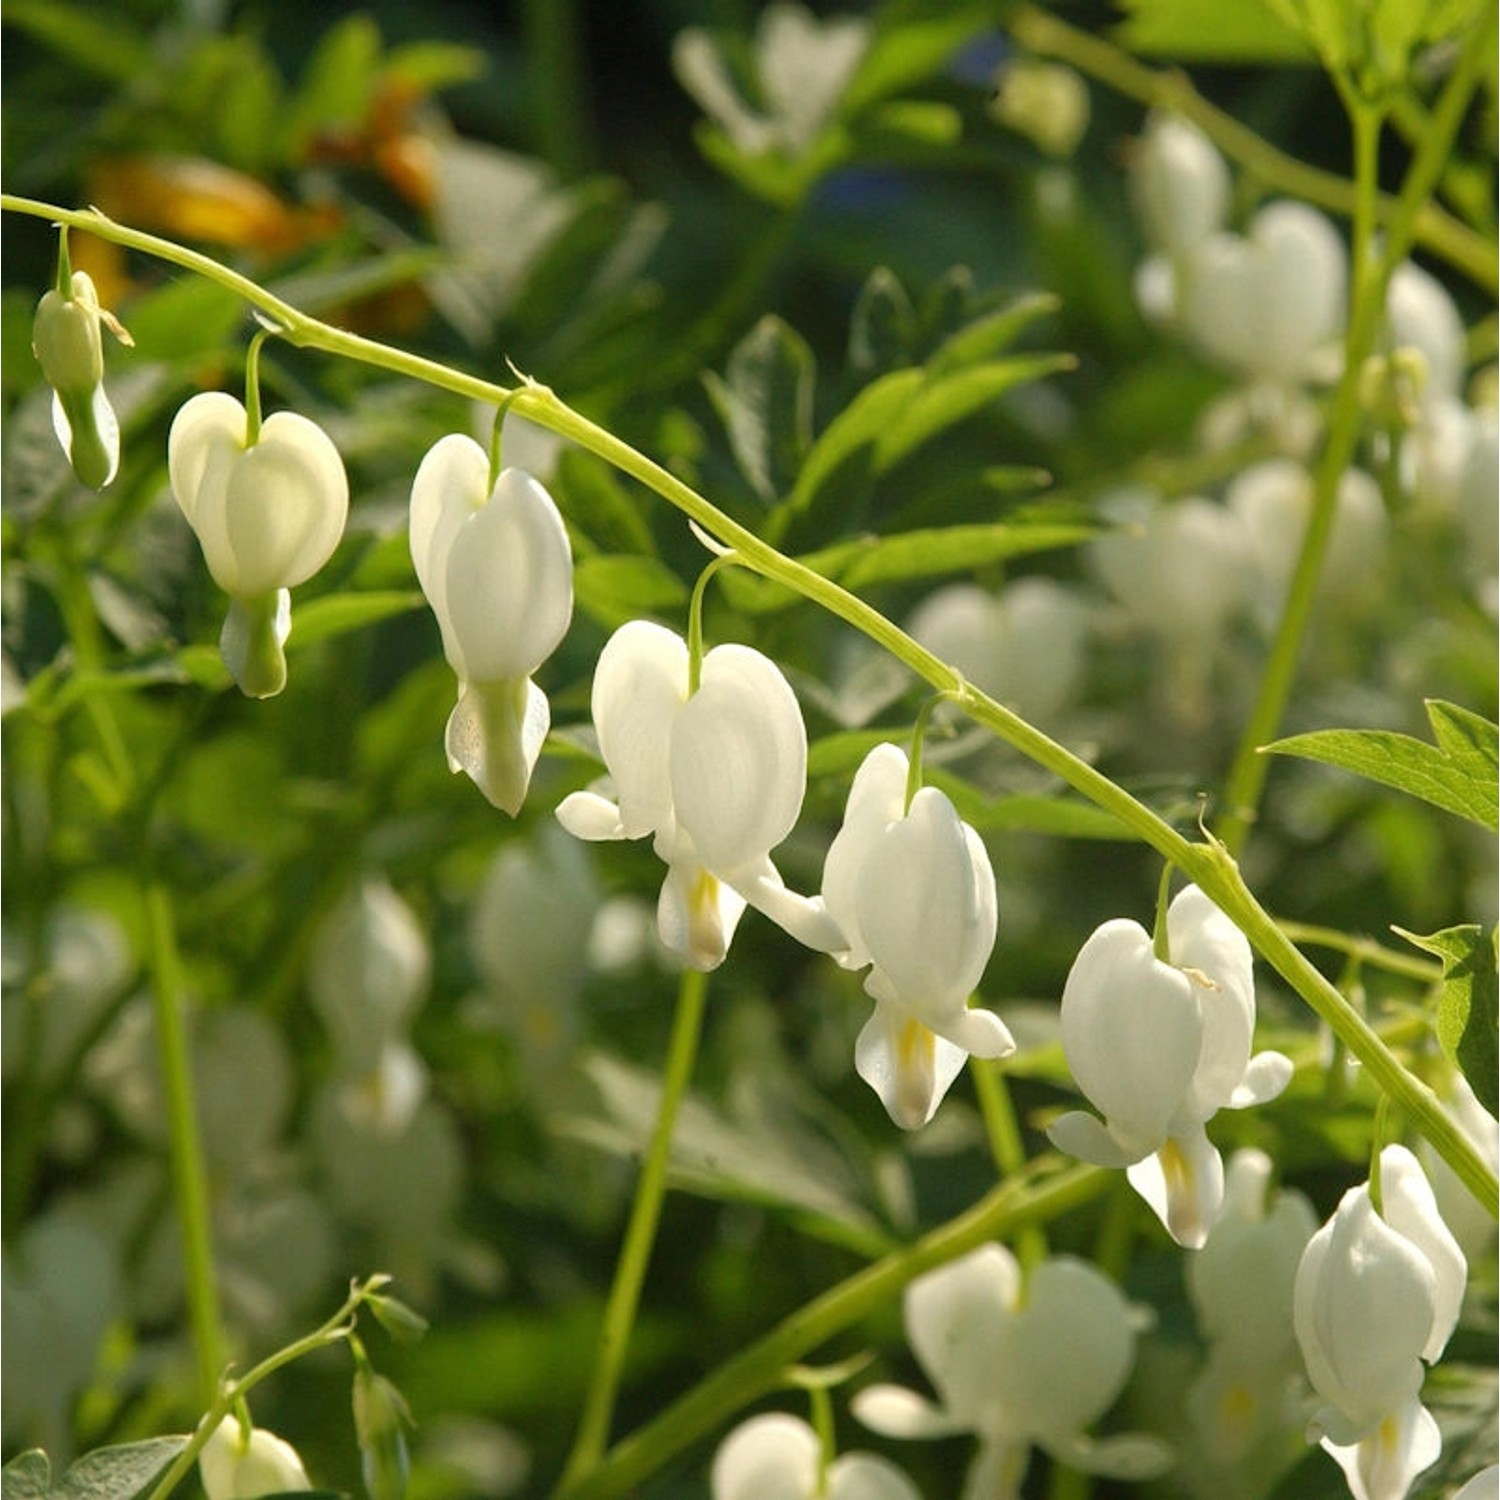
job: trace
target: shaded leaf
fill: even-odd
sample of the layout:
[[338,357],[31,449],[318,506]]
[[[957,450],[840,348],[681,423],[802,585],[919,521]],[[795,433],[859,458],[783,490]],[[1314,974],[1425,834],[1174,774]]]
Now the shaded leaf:
[[292,631],[287,646],[293,650],[368,626],[422,607],[426,600],[419,590],[348,592],[324,596],[297,604],[293,614]]
[[860,370],[886,370],[902,361],[910,349],[916,330],[915,310],[908,295],[893,271],[883,265],[872,272],[860,290],[851,315],[850,360]]
[[1500,1069],[1500,981],[1497,977],[1495,931],[1487,935],[1479,924],[1465,924],[1423,936],[1397,928],[1393,929],[1413,945],[1442,959],[1443,977],[1435,1029],[1444,1051],[1465,1076],[1479,1101],[1492,1114],[1497,1114],[1497,1073]]
[[1394,732],[1361,730],[1325,730],[1289,737],[1263,747],[1268,752],[1293,755],[1349,770],[1386,786],[1396,788],[1494,831],[1500,830],[1500,789],[1497,785],[1497,727],[1480,716],[1448,703],[1430,699],[1426,706],[1437,745]]
[[4,13],[6,23],[20,27],[91,75],[129,83],[150,72],[154,66],[149,47],[134,29],[95,6],[67,4],[54,0],[8,0]]
[[679,609],[687,601],[688,591],[681,579],[655,557],[599,555],[580,559],[575,566],[574,588],[577,607],[612,628],[640,615]]
[[155,1481],[189,1443],[187,1435],[173,1435],[99,1449],[85,1455],[72,1464],[51,1493],[55,1500],[132,1500]]

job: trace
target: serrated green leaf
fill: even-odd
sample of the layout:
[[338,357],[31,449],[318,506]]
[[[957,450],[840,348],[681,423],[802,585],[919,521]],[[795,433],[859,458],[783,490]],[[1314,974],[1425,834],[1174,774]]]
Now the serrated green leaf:
[[419,590],[395,591],[349,592],[324,596],[298,604],[293,613],[292,631],[287,643],[290,650],[295,650],[421,608],[426,601]]
[[1427,935],[1413,934],[1398,927],[1393,929],[1415,946],[1442,959],[1443,977],[1438,1004],[1436,1031],[1442,1049],[1465,1076],[1479,1101],[1492,1114],[1500,1113],[1497,1083],[1500,1065],[1500,980],[1497,976],[1496,932],[1487,935],[1479,924],[1464,924]]
[[815,362],[810,345],[779,317],[763,317],[730,354],[724,378],[710,372],[706,377],[709,393],[724,424],[737,463],[757,494],[770,506],[791,490],[810,445]]
[[686,603],[688,591],[682,580],[655,557],[601,555],[580,559],[575,566],[574,588],[577,607],[606,625],[613,627],[644,614],[675,611]]
[[1263,747],[1266,752],[1292,755],[1339,767],[1402,791],[1495,831],[1500,830],[1500,790],[1497,786],[1497,726],[1464,709],[1433,699],[1426,704],[1437,745],[1394,732],[1359,730],[1325,730],[1289,737]]
[[1168,57],[1185,60],[1268,64],[1311,63],[1315,58],[1305,38],[1261,0],[1121,0],[1128,17],[1113,33],[1114,39],[1126,49],[1138,55]]
[[132,1500],[153,1483],[189,1443],[186,1435],[173,1435],[99,1449],[84,1455],[72,1464],[51,1492],[52,1500]]
[[42,1500],[51,1489],[51,1468],[46,1453],[40,1449],[32,1449],[19,1454],[0,1469],[0,1500]]

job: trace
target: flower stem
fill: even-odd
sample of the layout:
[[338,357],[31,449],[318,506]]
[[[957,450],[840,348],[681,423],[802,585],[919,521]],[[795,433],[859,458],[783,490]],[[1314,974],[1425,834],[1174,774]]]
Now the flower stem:
[[992,1239],[1014,1234],[1022,1225],[1048,1221],[1089,1201],[1108,1185],[1110,1174],[1094,1166],[1073,1166],[1040,1182],[1035,1174],[1001,1183],[972,1207],[911,1245],[860,1271],[790,1315],[767,1334],[725,1362],[681,1398],[611,1448],[589,1475],[561,1484],[556,1500],[606,1500],[628,1493],[670,1459],[751,1402],[784,1383],[788,1366],[887,1302],[918,1275]]
[[[1028,1160],[1013,1102],[1001,1060],[972,1058],[969,1064],[992,1156],[1000,1180],[1004,1181],[1024,1172]],[[1024,1269],[1029,1270],[1043,1261],[1049,1252],[1046,1232],[1039,1223],[1029,1222],[1018,1227],[1015,1236],[1016,1256]]]
[[672,1133],[697,1055],[707,992],[707,976],[700,970],[687,970],[682,974],[655,1129],[645,1157],[605,1312],[599,1353],[585,1401],[578,1432],[561,1483],[563,1491],[581,1482],[596,1469],[606,1445],[623,1364],[657,1230],[669,1166]]
[[163,1096],[167,1116],[172,1177],[177,1207],[187,1305],[195,1352],[200,1404],[212,1402],[224,1360],[224,1342],[220,1322],[206,1174],[201,1151],[188,1044],[183,1016],[182,985],[170,895],[160,881],[154,880],[146,886],[145,901],[149,962]]

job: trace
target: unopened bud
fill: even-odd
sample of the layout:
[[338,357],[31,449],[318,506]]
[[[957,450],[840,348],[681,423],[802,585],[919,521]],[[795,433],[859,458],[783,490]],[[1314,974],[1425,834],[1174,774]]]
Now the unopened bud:
[[54,391],[53,416],[56,433],[81,482],[97,490],[110,483],[119,465],[119,427],[104,392],[101,313],[91,277],[82,271],[72,273],[69,292],[53,289],[40,299],[33,326],[33,349],[47,381]]
[[394,1385],[361,1360],[356,1367],[353,1390],[353,1404],[356,1433],[361,1451],[362,1475],[370,1500],[404,1500],[409,1472],[409,1458],[405,1430],[412,1422],[404,1399]]
[[1060,64],[1023,59],[1007,63],[997,73],[997,93],[991,105],[991,114],[998,122],[1031,140],[1042,152],[1060,159],[1072,155],[1087,128],[1090,114],[1090,98],[1086,84],[1074,70]]

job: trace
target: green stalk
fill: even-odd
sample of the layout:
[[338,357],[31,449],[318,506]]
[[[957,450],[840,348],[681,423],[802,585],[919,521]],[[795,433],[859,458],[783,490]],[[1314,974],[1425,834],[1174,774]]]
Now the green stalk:
[[[1000,1060],[971,1058],[969,1065],[991,1153],[999,1178],[1002,1182],[1023,1174],[1027,1165],[1027,1156],[1009,1086]],[[1023,1269],[1028,1271],[1043,1261],[1049,1252],[1045,1229],[1039,1223],[1031,1222],[1018,1227],[1015,1236],[1016,1256]]]
[[[1252,944],[1363,1064],[1373,1082],[1394,1100],[1490,1213],[1500,1218],[1500,1185],[1485,1161],[1449,1118],[1432,1092],[1410,1074],[1358,1012],[1291,943],[1250,893],[1228,851],[1218,841],[1194,843],[1109,778],[978,689],[863,600],[774,548],[654,461],[575,411],[544,386],[528,385],[514,394],[517,411],[633,476],[736,553],[744,566],[788,588],[858,630],[959,706],[968,716],[1105,811],[1195,882],[1244,932]],[[200,253],[114,223],[103,215],[0,194],[0,207],[68,224],[194,270],[238,293],[280,323],[289,342],[346,357],[491,404],[513,395],[513,390],[321,323]],[[1451,131],[1473,87],[1477,64],[1468,52],[1433,116]],[[1404,253],[1424,174],[1441,166],[1425,157],[1413,165],[1402,200],[1410,215],[1391,230],[1391,243]]]
[[787,1367],[890,1301],[911,1279],[992,1239],[1013,1234],[1024,1225],[1049,1221],[1095,1197],[1108,1183],[1111,1175],[1093,1166],[1074,1166],[1039,1183],[1033,1177],[1002,1183],[964,1213],[932,1231],[910,1247],[867,1267],[791,1314],[766,1335],[719,1366],[699,1384],[612,1448],[589,1476],[560,1486],[556,1500],[606,1500],[629,1493],[645,1478],[751,1402],[784,1384]]
[[182,985],[170,894],[159,881],[152,881],[145,890],[148,954],[163,1096],[167,1117],[172,1178],[178,1214],[186,1298],[195,1351],[200,1400],[205,1406],[212,1401],[225,1360],[218,1300],[206,1175],[200,1145],[188,1043],[184,1024]]
[[1346,92],[1354,138],[1357,198],[1352,249],[1353,297],[1345,348],[1345,367],[1332,404],[1326,441],[1317,467],[1313,510],[1260,686],[1227,778],[1224,797],[1226,816],[1220,834],[1232,852],[1237,852],[1255,819],[1269,769],[1262,747],[1275,738],[1290,694],[1336,512],[1338,484],[1354,456],[1362,424],[1359,389],[1362,368],[1374,345],[1384,314],[1386,288],[1390,273],[1408,251],[1420,209],[1428,200],[1492,48],[1495,20],[1492,9],[1482,30],[1464,50],[1433,113],[1430,132],[1409,170],[1377,260],[1373,251],[1378,204],[1378,147],[1382,115],[1376,108]]
[[579,1428],[561,1483],[564,1490],[585,1480],[596,1468],[607,1443],[618,1386],[647,1268],[655,1240],[666,1185],[673,1127],[692,1072],[701,1033],[707,989],[707,974],[689,969],[682,974],[656,1124],[641,1171],[604,1318],[599,1353],[585,1400]]
[[[1284,153],[1202,97],[1181,70],[1158,70],[1144,65],[1099,36],[1077,28],[1029,4],[1021,4],[1008,21],[1013,38],[1028,50],[1058,59],[1144,105],[1176,113],[1197,126],[1226,155],[1271,188],[1350,218],[1359,210],[1360,189],[1342,177],[1311,166]],[[1464,273],[1478,286],[1493,294],[1500,282],[1494,251],[1487,239],[1425,198],[1414,210],[1411,228],[1417,242]],[[1405,213],[1401,200],[1381,193],[1374,202],[1380,224],[1391,224]],[[1434,181],[1445,163],[1438,161]]]

